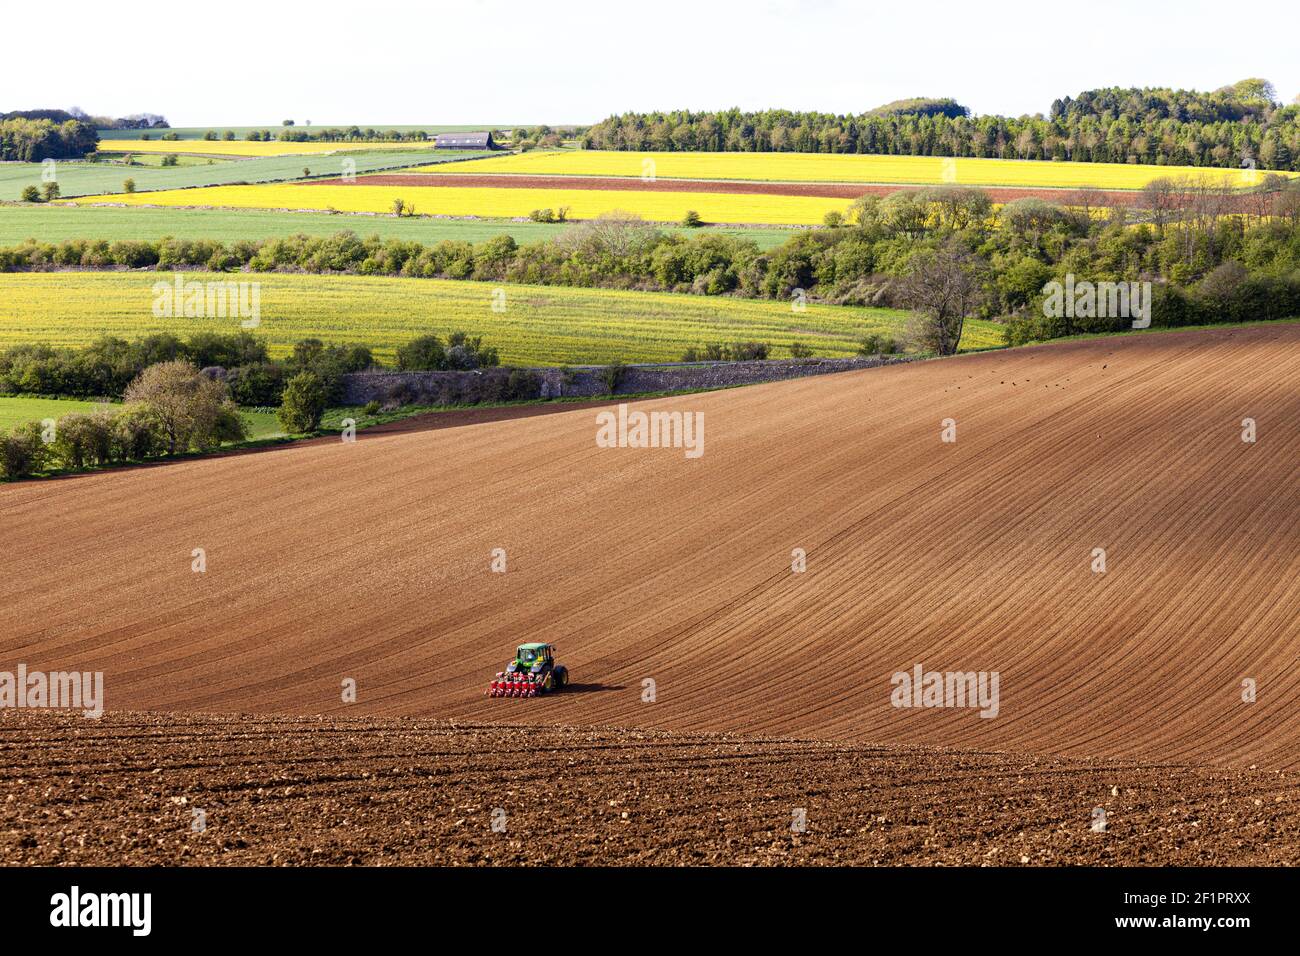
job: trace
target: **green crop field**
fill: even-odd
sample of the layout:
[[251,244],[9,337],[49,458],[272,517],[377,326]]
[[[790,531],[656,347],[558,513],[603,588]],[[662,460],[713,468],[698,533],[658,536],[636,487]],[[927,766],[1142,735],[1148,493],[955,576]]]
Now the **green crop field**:
[[[552,238],[575,227],[571,224],[551,224],[509,220],[472,220],[317,213],[285,213],[280,211],[130,207],[73,207],[60,204],[0,204],[0,245],[11,245],[33,238],[49,243],[69,239],[157,239],[167,236],[186,239],[255,240],[300,234],[328,236],[343,231],[433,244],[446,239],[480,242],[507,233],[522,244]],[[788,229],[705,228],[697,229],[668,229],[690,235],[720,231],[752,239],[764,250],[785,242],[794,233]]]
[[[185,273],[186,282],[258,281],[261,321],[255,332],[267,339],[273,354],[283,355],[302,337],[316,336],[329,342],[370,345],[382,361],[391,362],[396,348],[419,334],[465,330],[499,349],[502,363],[528,365],[584,364],[679,360],[686,347],[712,342],[765,341],[775,348],[774,357],[787,357],[791,342],[804,342],[821,356],[850,356],[865,333],[899,334],[907,314],[893,310],[817,305],[796,312],[790,303],[673,294],[514,285],[464,281],[325,275]],[[174,283],[172,273],[60,273],[0,274],[0,347],[30,341],[66,346],[85,344],[104,333],[131,338],[154,330],[184,335],[201,330],[239,331],[240,318],[156,318],[154,283]],[[1000,325],[969,320],[962,346],[967,349],[1001,344]]]
[[[149,165],[126,166],[118,162],[59,162],[53,167],[62,197],[120,193],[125,179],[134,179],[138,192],[240,183],[271,183],[303,178],[303,168],[310,169],[313,177],[342,175],[345,160],[354,163],[356,174],[488,155],[481,152],[449,150],[435,155],[427,149],[421,150],[358,151],[310,156],[296,155],[235,160],[216,158],[210,163],[204,158],[187,157],[173,168],[156,165],[161,157],[151,157]],[[1,163],[0,168],[0,200],[18,200],[27,185],[42,187],[45,167],[40,163]]]

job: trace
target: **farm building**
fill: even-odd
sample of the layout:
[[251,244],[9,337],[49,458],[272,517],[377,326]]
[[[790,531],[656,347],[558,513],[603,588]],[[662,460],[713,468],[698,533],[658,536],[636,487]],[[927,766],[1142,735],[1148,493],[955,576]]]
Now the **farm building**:
[[496,145],[489,130],[480,132],[464,132],[442,133],[436,135],[435,148],[444,149],[495,149]]

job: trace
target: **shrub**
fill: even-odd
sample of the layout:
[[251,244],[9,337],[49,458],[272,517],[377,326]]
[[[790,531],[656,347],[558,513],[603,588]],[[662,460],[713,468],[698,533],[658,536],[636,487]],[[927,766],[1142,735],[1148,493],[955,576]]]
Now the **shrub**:
[[863,337],[858,346],[857,353],[861,356],[869,356],[891,354],[897,352],[897,342],[891,337],[875,333],[871,333]]
[[161,158],[160,165],[163,167],[174,167],[178,165],[178,158],[177,154],[166,154]]
[[136,185],[134,179],[128,177],[123,183],[123,192],[128,194],[136,192]]
[[627,367],[623,362],[617,361],[603,368],[599,374],[608,394],[614,394],[626,377]]
[[38,203],[42,201],[40,193],[37,187],[33,185],[28,185],[22,190],[21,197],[21,201],[29,203]]
[[789,349],[792,357],[798,359],[808,358],[812,356],[813,352],[812,348],[801,342],[796,341],[790,344]]
[[688,210],[684,215],[681,221],[681,226],[689,228],[697,228],[704,225],[703,221],[696,210]]
[[364,405],[362,410],[365,415],[373,416],[379,413],[381,409],[381,403],[377,400],[371,400]]
[[769,347],[766,343],[754,342],[737,342],[731,346],[731,357],[733,361],[747,361],[766,360],[769,355]]
[[166,448],[166,440],[153,413],[146,406],[139,404],[124,405],[113,417],[111,437],[111,458],[115,461],[140,460],[160,455]]
[[305,371],[297,374],[287,382],[277,414],[280,423],[289,433],[306,433],[318,430],[327,402],[327,391],[319,376],[312,372]]
[[730,361],[732,357],[731,347],[721,343],[711,343],[696,347],[689,347],[683,354],[681,361],[686,362],[713,362]]
[[245,427],[236,407],[231,403],[225,383],[204,375],[188,361],[176,360],[150,365],[127,386],[124,397],[127,401],[140,403],[152,413],[166,441],[166,449],[169,454],[178,454],[192,449],[203,450],[214,447],[224,441],[240,440],[246,436]]
[[0,433],[0,476],[11,480],[29,476],[48,467],[51,455],[50,446],[45,443],[40,423],[33,422],[14,428],[9,434]]
[[512,369],[507,377],[503,398],[508,401],[516,401],[533,400],[541,397],[542,387],[542,380],[540,375],[532,370],[524,369]]
[[398,349],[396,355],[398,368],[407,371],[443,369],[446,365],[446,351],[440,338],[436,335],[426,335],[415,338]]
[[106,463],[112,459],[112,444],[113,416],[109,410],[89,413],[70,413],[63,416],[57,422],[51,450],[65,468],[80,469],[88,465]]

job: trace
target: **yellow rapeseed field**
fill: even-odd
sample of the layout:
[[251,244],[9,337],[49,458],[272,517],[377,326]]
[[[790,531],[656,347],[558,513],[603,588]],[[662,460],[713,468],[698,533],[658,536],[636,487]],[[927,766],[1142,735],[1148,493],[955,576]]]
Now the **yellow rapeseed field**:
[[568,175],[804,182],[843,182],[889,184],[936,184],[949,182],[966,185],[1078,189],[1086,187],[1119,190],[1138,190],[1155,178],[1181,175],[1204,176],[1243,187],[1257,185],[1265,173],[1253,171],[1161,166],[907,156],[776,153],[646,153],[606,151],[560,150],[525,153],[411,169],[406,172],[491,174]]
[[477,187],[366,186],[359,183],[354,185],[278,184],[226,186],[80,197],[72,201],[80,204],[111,203],[134,205],[330,210],[345,212],[391,212],[395,197],[414,205],[416,214],[500,218],[527,217],[532,210],[568,208],[569,219],[589,219],[613,210],[630,211],[649,221],[679,222],[688,210],[695,210],[705,222],[753,225],[819,225],[828,211],[846,212],[852,204],[849,199],[731,194],[563,189],[524,189]]
[[229,141],[189,140],[164,141],[160,140],[101,140],[98,150],[103,153],[168,153],[211,156],[264,157],[294,155],[315,155],[342,151],[399,149],[409,151],[433,147],[433,142],[380,142],[358,143],[336,142]]

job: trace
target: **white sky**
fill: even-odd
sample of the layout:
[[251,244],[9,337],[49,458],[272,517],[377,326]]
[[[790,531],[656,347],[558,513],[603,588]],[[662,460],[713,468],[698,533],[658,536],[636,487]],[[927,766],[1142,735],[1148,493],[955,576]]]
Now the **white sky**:
[[854,113],[906,96],[952,96],[979,113],[1046,113],[1055,97],[1103,86],[1166,86],[1212,89],[1248,76],[1271,78],[1286,103],[1300,94],[1300,2],[1061,2],[845,2],[841,0],[638,0],[634,3],[584,0],[453,0],[282,3],[278,0],[222,0],[217,4],[148,0],[120,3],[62,0],[57,4],[10,3],[5,12],[4,56],[0,60],[0,110],[79,106],[94,114],[163,113],[174,126],[277,125],[284,117],[319,125],[588,123],[625,110],[777,107]]

